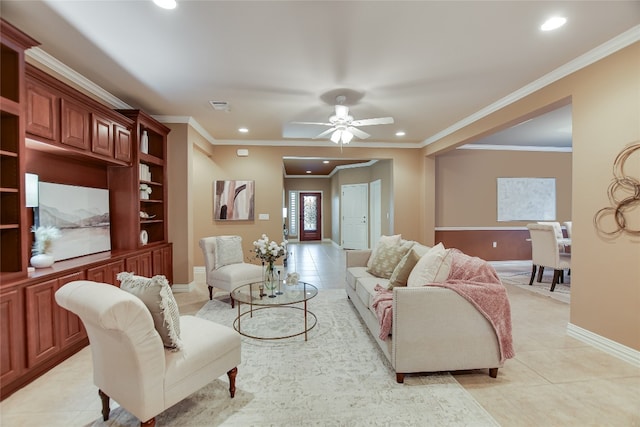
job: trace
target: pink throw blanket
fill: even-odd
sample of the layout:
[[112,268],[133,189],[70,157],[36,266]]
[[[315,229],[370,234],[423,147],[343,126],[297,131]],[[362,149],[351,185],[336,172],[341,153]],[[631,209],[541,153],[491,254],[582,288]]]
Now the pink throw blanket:
[[[513,348],[510,306],[506,291],[493,267],[485,261],[479,258],[467,255],[457,249],[451,249],[452,265],[448,279],[442,283],[428,283],[424,286],[436,286],[451,289],[466,299],[480,311],[494,328],[499,343],[502,363],[506,360],[515,356]],[[378,292],[374,299],[373,305],[381,325],[380,338],[385,340],[391,330],[392,314],[392,292],[378,285],[374,289]]]

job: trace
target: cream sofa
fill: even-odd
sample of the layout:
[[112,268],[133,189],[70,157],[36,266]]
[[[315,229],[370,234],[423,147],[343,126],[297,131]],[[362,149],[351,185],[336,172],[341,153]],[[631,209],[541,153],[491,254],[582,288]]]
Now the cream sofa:
[[[379,337],[381,329],[380,323],[372,306],[376,295],[375,285],[387,286],[390,280],[376,277],[367,272],[367,264],[372,250],[348,250],[346,254],[346,291],[349,298],[396,373],[396,381],[402,384],[406,373],[434,372],[479,369],[488,369],[491,377],[495,378],[499,367],[503,367],[497,333],[491,323],[471,303],[454,291],[446,288],[431,286],[407,287],[393,287],[392,309],[393,313],[390,335],[383,340]],[[430,248],[416,244],[413,249],[423,254]]]

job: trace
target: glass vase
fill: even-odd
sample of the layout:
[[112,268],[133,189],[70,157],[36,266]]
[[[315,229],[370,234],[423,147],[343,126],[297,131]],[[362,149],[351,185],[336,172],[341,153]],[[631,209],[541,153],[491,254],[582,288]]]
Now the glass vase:
[[276,296],[275,291],[278,285],[277,273],[273,262],[265,263],[264,282],[265,288],[269,293],[269,298],[275,298]]

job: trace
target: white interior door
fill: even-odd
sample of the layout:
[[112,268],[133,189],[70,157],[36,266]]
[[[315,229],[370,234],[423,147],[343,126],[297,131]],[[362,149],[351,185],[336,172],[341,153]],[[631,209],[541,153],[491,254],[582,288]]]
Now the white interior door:
[[381,215],[381,180],[377,180],[370,183],[369,193],[370,193],[369,199],[370,201],[369,207],[370,213],[370,247],[374,248],[382,233],[381,226],[382,213]]
[[342,219],[341,224],[342,246],[345,249],[364,249],[368,248],[368,184],[341,185],[341,197]]

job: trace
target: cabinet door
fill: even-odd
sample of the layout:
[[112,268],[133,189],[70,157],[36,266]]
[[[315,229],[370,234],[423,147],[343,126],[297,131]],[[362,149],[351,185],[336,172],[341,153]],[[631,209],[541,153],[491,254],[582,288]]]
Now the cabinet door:
[[[60,335],[60,345],[62,349],[72,345],[82,340],[87,337],[86,331],[79,317],[69,311],[58,306],[59,325]],[[67,283],[77,280],[82,280],[84,276],[83,272],[77,272],[58,279],[57,288],[58,289]]]
[[168,246],[163,248],[162,249],[163,260],[164,270],[164,274],[170,284],[173,284],[172,265],[173,265],[172,252],[172,246]]
[[88,110],[79,104],[67,99],[61,99],[61,143],[82,149],[88,150],[90,141],[90,114]]
[[115,151],[115,158],[118,160],[122,160],[126,162],[130,162],[131,160],[132,147],[131,146],[131,132],[126,128],[120,125],[116,124],[114,125]]
[[116,277],[119,272],[125,271],[125,262],[121,260],[97,267],[92,268],[87,270],[87,280],[119,286],[119,282]]
[[44,282],[25,287],[26,308],[27,366],[30,368],[42,362],[56,354],[60,349],[59,339],[56,332],[58,328],[57,304],[54,298],[54,294],[57,289],[57,279]]
[[19,377],[24,369],[23,362],[24,334],[23,331],[23,314],[22,303],[19,289],[0,293],[0,383],[5,384]]
[[146,253],[126,259],[126,267],[127,271],[143,277],[152,277],[152,256],[151,252],[146,252]]
[[113,157],[113,141],[112,124],[111,120],[104,118],[98,114],[92,113],[92,124],[91,147],[92,152],[109,157]]
[[32,82],[28,82],[26,86],[27,92],[26,131],[29,134],[36,135],[54,141],[57,136],[57,125],[59,118],[59,100],[57,96],[43,87]]

